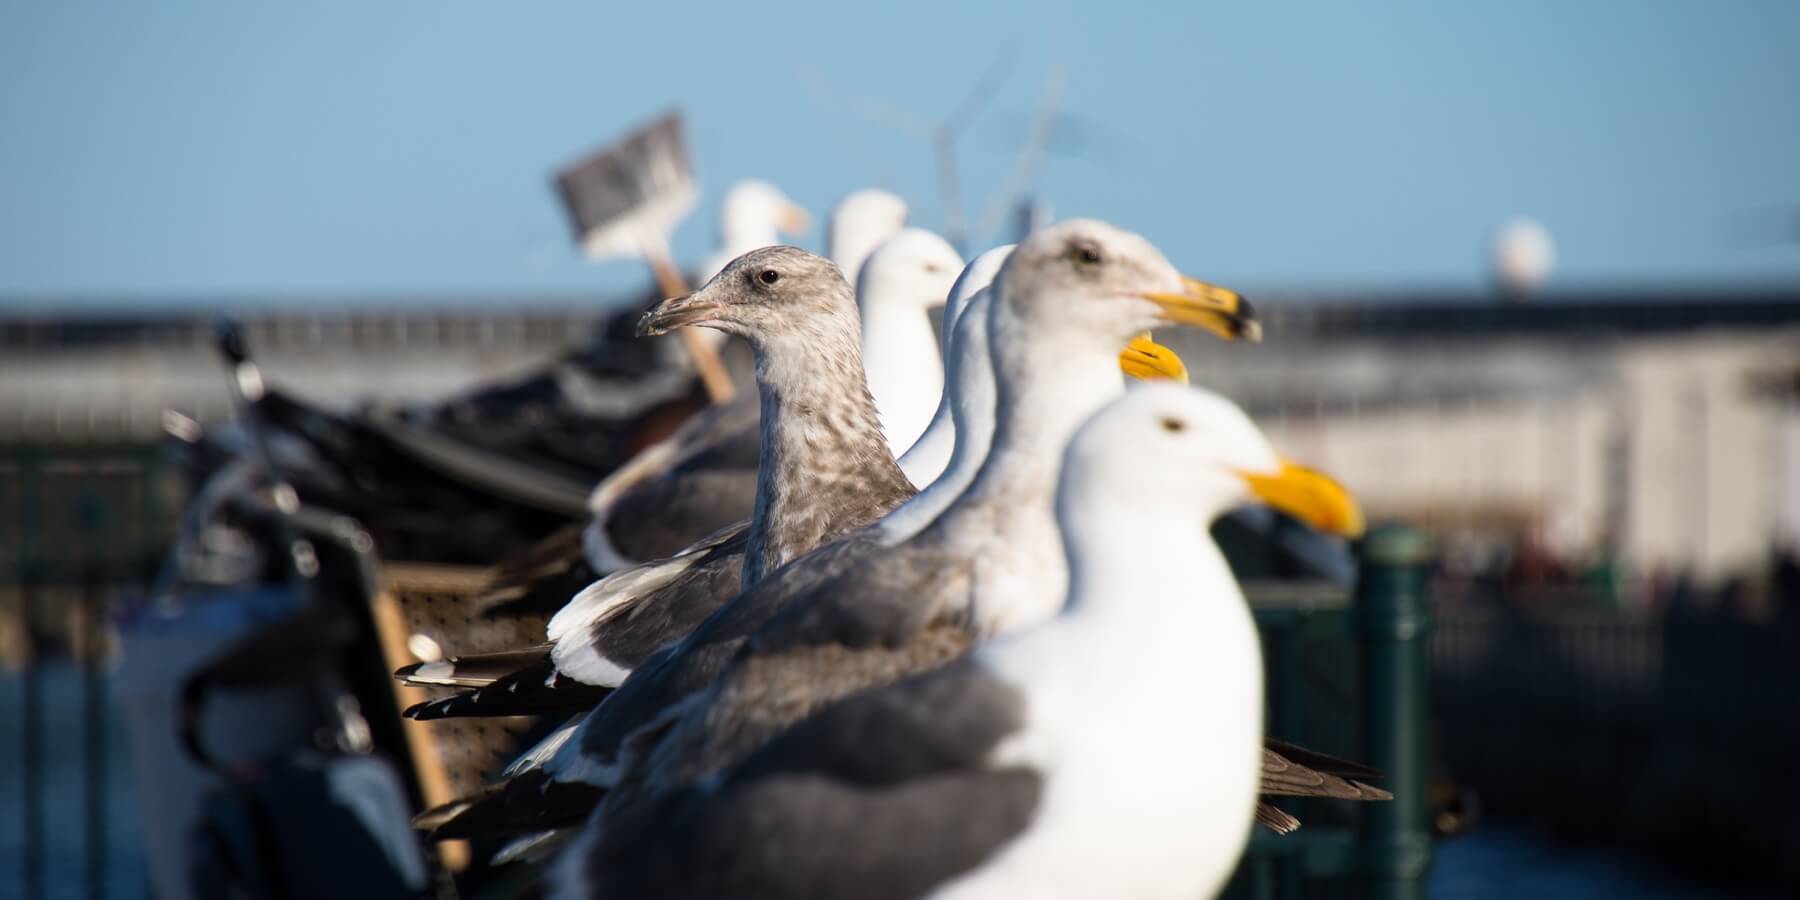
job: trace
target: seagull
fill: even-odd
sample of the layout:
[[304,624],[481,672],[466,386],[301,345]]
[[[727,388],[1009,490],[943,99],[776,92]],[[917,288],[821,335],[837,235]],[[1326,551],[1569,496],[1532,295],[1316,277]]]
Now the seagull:
[[[645,551],[637,559],[654,559],[668,556],[722,526],[742,519],[753,501],[757,400],[750,394],[722,406],[708,408],[690,417],[675,434],[641,451],[603,482],[633,487],[686,461],[700,471],[640,498],[643,508],[667,511],[691,507],[727,509],[725,516]],[[540,609],[546,596],[557,605],[599,575],[623,567],[609,558],[592,559],[600,549],[576,526],[558,530],[529,549],[497,564],[482,597],[493,615]],[[778,244],[783,234],[798,236],[810,228],[810,215],[770,182],[748,178],[729,187],[719,209],[719,243],[693,271],[697,284],[706,282],[729,262],[752,249]],[[849,226],[866,231],[890,215],[884,207],[851,216]],[[724,341],[722,332],[701,332],[716,347]],[[600,498],[589,496],[590,514]],[[687,366],[686,354],[680,354],[678,367]],[[673,353],[673,344],[662,348]]]
[[[987,342],[989,290],[985,287],[1012,248],[1000,248],[983,255],[967,267],[947,302],[947,316],[954,322],[948,364],[950,400],[941,405],[940,418],[954,418],[957,437],[945,471],[932,486],[856,538],[859,543],[886,547],[904,540],[937,516],[973,479],[986,456],[993,420],[995,389]],[[519,816],[542,825],[575,824],[592,804],[592,791],[572,786],[576,801],[548,800],[573,818],[559,822],[544,809],[544,781],[557,773],[580,774],[584,760],[568,737],[586,721],[585,713],[523,757],[506,775],[531,776],[490,790],[479,797],[445,807],[423,818],[421,825],[438,827],[442,837],[513,827]],[[597,590],[589,597],[579,598],[551,621],[550,631],[555,640],[555,670],[576,675],[583,680],[616,684],[625,670],[616,631],[636,618],[620,591]],[[1143,338],[1134,339],[1114,365],[1139,378],[1186,376],[1174,354]],[[724,659],[705,660],[708,649],[702,646],[699,659],[683,661],[703,668]],[[640,572],[628,570],[611,578],[640,577]],[[630,662],[632,672],[643,663],[643,654]],[[643,643],[631,643],[631,651],[643,651]],[[533,679],[541,683],[544,674],[533,672]]]
[[[945,303],[946,294],[965,264],[950,242],[926,229],[907,228],[880,245],[861,271],[858,294],[862,323],[864,362],[870,388],[882,417],[891,452],[901,458],[926,430],[943,395],[943,366],[939,356],[939,342],[929,317],[929,311]],[[938,471],[906,471],[916,485],[929,484]],[[920,272],[940,277],[941,284],[926,283],[916,275]],[[907,291],[897,285],[912,282],[915,289]]]
[[863,264],[879,246],[906,226],[909,210],[904,200],[895,194],[876,188],[864,188],[852,192],[841,199],[830,214],[826,234],[826,254],[837,265],[851,284],[858,284]]
[[[977,465],[985,455],[992,428],[992,378],[986,338],[986,290],[1015,246],[1010,244],[990,249],[969,262],[953,287],[943,309],[941,336],[945,389],[926,429],[898,460],[903,470],[913,474],[938,473],[924,492],[946,494],[946,503],[967,486],[966,479],[953,485],[941,476],[951,464],[953,454],[960,449],[971,464]],[[1139,342],[1144,347],[1154,346],[1153,342]],[[959,377],[965,385],[957,387]],[[980,435],[969,430],[979,428]]]
[[[760,435],[757,424],[761,406],[756,395],[745,392],[731,402],[697,412],[668,437],[640,451],[601,482],[588,498],[589,521],[562,530],[496,567],[482,598],[493,615],[558,608],[598,577],[650,560],[670,562],[703,544],[714,546],[720,529],[745,523],[753,506]],[[885,274],[858,292],[859,309],[897,326],[873,335],[864,348],[892,368],[935,373],[940,367],[932,340],[906,342],[906,338],[931,326],[923,315],[910,324],[895,311],[913,312],[923,295],[928,306],[943,302],[939,284],[947,285],[962,262],[945,242],[925,253],[887,261]],[[833,257],[852,285],[868,254],[904,228],[906,204],[892,194],[868,188],[849,195],[833,209],[830,235]],[[750,230],[771,243],[776,237],[772,216],[789,207],[772,187],[732,191],[722,211],[727,236]],[[937,395],[917,399],[919,410],[880,405],[882,390],[875,391],[884,417],[912,421],[928,415]],[[925,484],[934,473],[902,465],[917,484]],[[759,229],[732,222],[763,222]],[[727,246],[749,242],[729,237]],[[902,403],[907,397],[889,397],[889,403]]]
[[[641,590],[680,579],[702,579],[703,595],[724,597],[797,555],[879,517],[916,493],[888,451],[861,367],[859,317],[848,286],[832,262],[796,248],[772,246],[744,254],[695,293],[664,301],[645,315],[639,330],[650,335],[694,324],[744,337],[754,352],[762,437],[755,509],[749,527],[738,534],[716,534],[701,553],[672,570],[649,575],[634,572],[613,585]],[[514,715],[564,707],[570,696],[552,696],[564,688],[597,688],[555,670],[548,644],[497,655],[444,660],[402,668],[396,675],[410,684],[473,687],[479,691],[414,706],[407,714],[423,719],[462,715]],[[669,603],[650,608],[659,621],[633,616],[640,631],[683,633],[711,612],[711,606]],[[656,643],[639,643],[638,650],[647,653]],[[590,702],[600,693],[576,691]],[[538,662],[520,667],[533,654]]]
[[1361,515],[1349,494],[1327,477],[1282,460],[1243,412],[1218,394],[1172,385],[1145,385],[1107,406],[1079,431],[1064,456],[1055,505],[1066,554],[1069,588],[1056,618],[984,644],[954,664],[840,701],[790,729],[711,781],[672,794],[624,828],[586,829],[549,871],[554,900],[682,896],[933,898],[1039,897],[1207,898],[1222,890],[1247,842],[1264,780],[1262,659],[1249,607],[1207,527],[1233,506],[1260,499],[1326,532],[1360,531]]
[[[643,561],[667,558],[727,525],[747,518],[754,498],[759,405],[753,396],[695,416],[671,437],[647,449],[600,484],[589,501],[592,522],[583,532],[583,548],[593,572],[608,573]],[[855,274],[874,247],[836,261],[850,283],[858,286],[859,312],[890,322],[904,322],[900,315],[919,309],[915,297],[926,296],[928,307],[942,302],[940,283],[946,288],[962,265],[959,257],[947,272],[923,271],[927,266],[943,268],[955,252],[944,242],[941,250],[923,259],[917,252],[887,261],[884,277],[862,286]],[[857,192],[842,200],[832,213],[833,240],[854,248],[872,240],[876,247],[898,234],[905,215],[904,203],[883,192]],[[915,369],[933,370],[939,367],[933,343],[904,342],[910,332],[901,327],[891,340],[885,332],[863,349],[881,359],[901,359]],[[914,410],[880,406],[881,393],[877,392],[878,406],[886,416],[910,420],[922,414]],[[917,313],[917,326],[929,330],[927,317]],[[936,399],[935,394],[919,402],[928,409]],[[882,196],[899,205],[899,224],[891,205]]]

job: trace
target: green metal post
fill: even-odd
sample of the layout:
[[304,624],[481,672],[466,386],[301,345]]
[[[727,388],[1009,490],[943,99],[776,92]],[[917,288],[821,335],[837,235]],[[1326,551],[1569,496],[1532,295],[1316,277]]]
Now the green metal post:
[[1372,530],[1362,542],[1360,574],[1356,594],[1356,613],[1361,639],[1365,761],[1387,774],[1384,785],[1396,795],[1394,801],[1366,806],[1360,844],[1361,869],[1369,875],[1370,900],[1416,900],[1425,896],[1425,878],[1432,852],[1426,781],[1429,762],[1426,741],[1428,706],[1427,643],[1431,626],[1428,592],[1429,569],[1433,553],[1429,538],[1419,530],[1403,526],[1383,526]]

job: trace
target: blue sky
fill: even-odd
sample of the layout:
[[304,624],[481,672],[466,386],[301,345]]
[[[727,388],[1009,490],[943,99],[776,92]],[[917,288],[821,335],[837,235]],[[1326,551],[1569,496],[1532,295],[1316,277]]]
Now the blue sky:
[[952,2],[764,4],[47,2],[0,0],[0,303],[292,302],[312,298],[431,299],[515,295],[603,296],[644,280],[632,264],[588,265],[575,254],[545,176],[552,167],[672,104],[687,110],[705,201],[676,238],[677,252],[692,259],[713,239],[713,204],[736,177],[764,176],[819,213],[853,187],[881,185],[907,196],[921,225],[941,222],[928,145],[850,112],[809,84],[821,72],[845,91],[940,115],[1001,52],[1014,60],[1004,89],[962,143],[963,174],[978,200],[1011,169],[1013,149],[1052,67],[1067,71],[1064,111],[1084,126],[1080,153],[1049,157],[1036,184],[1058,215],[1102,216],[1151,236],[1183,269],[1251,289],[1473,288],[1483,283],[1486,236],[1510,215],[1535,215],[1556,235],[1563,286],[1800,282],[1800,52],[1800,5],[1776,0],[1459,4],[1034,3],[1009,9]]

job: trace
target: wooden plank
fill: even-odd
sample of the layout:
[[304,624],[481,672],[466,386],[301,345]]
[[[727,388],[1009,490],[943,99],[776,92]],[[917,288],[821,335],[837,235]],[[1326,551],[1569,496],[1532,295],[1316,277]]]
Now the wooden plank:
[[[428,808],[451,801],[455,796],[429,723],[404,718],[402,725],[424,803]],[[386,665],[392,670],[417,662],[407,645],[408,629],[398,601],[391,589],[382,589],[375,598],[372,611]],[[459,873],[469,865],[471,851],[467,841],[445,841],[438,844],[440,856],[447,869]],[[429,698],[422,689],[403,684],[396,679],[392,684],[398,707],[404,709]]]

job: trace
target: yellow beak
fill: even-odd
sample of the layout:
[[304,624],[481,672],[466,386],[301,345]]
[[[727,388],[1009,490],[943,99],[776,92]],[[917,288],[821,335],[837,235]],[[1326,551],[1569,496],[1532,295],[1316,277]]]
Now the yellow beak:
[[1226,288],[1183,276],[1183,293],[1146,293],[1141,295],[1160,306],[1165,321],[1200,328],[1226,340],[1260,341],[1261,333],[1253,308],[1239,294]]
[[1149,332],[1143,332],[1132,340],[1119,355],[1119,364],[1122,371],[1132,378],[1145,381],[1168,380],[1185,384],[1189,382],[1188,373],[1183,362],[1174,351],[1153,341]]
[[1271,507],[1291,515],[1319,531],[1349,537],[1360,536],[1366,524],[1361,509],[1349,492],[1329,476],[1284,460],[1278,474],[1240,473],[1256,496]]
[[810,227],[811,218],[808,212],[797,205],[789,205],[784,212],[780,229],[783,233],[792,236],[805,235]]

